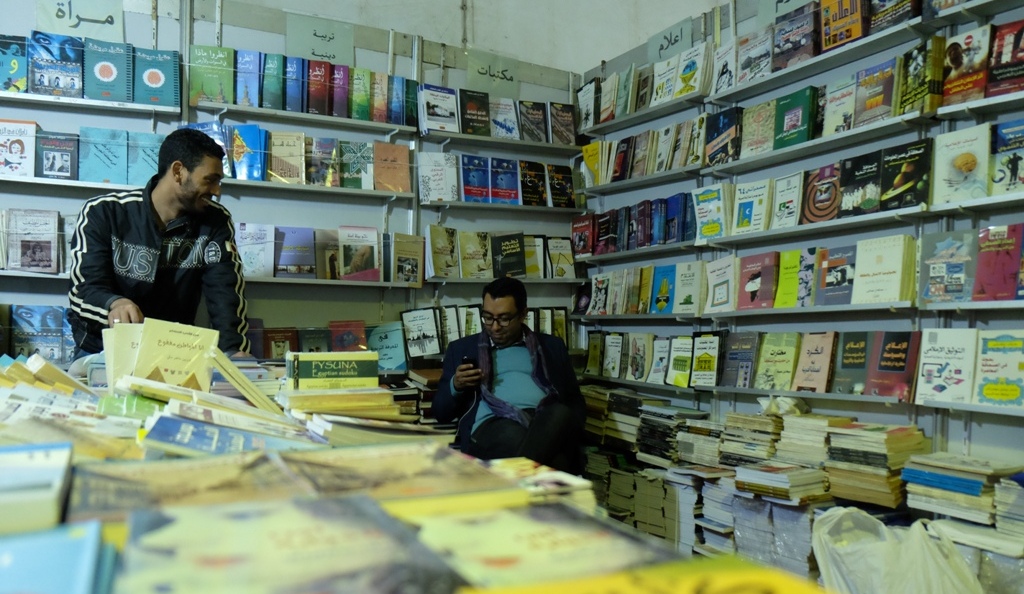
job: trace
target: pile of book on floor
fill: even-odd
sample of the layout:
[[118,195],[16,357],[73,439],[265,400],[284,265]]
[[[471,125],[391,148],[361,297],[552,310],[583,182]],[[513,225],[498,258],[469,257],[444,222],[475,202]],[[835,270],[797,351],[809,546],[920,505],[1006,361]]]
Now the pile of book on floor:
[[931,449],[930,440],[926,439],[920,429],[913,425],[904,426],[858,423],[853,423],[845,427],[829,427],[829,459],[825,464],[831,493],[834,497],[870,503],[891,508],[897,507],[904,501],[904,490],[900,470],[911,455],[927,453]]
[[[775,548],[774,565],[795,574],[812,579],[817,579],[818,570],[812,547],[812,534],[816,505],[806,505],[794,506],[772,503],[772,518]],[[825,504],[830,506],[831,502]]]
[[823,470],[772,461],[755,464],[736,467],[735,483],[738,490],[761,495],[765,497],[787,501],[797,505],[827,498],[826,474]]
[[734,534],[737,552],[744,557],[766,564],[772,564],[775,555],[774,536],[772,521],[772,503],[750,494],[739,492],[733,500],[734,528]]
[[771,459],[775,453],[775,445],[779,438],[783,427],[782,417],[774,415],[764,415],[729,412],[726,415],[724,431],[722,435],[721,452],[719,465],[738,466],[756,463]]
[[828,458],[828,428],[847,425],[857,420],[852,417],[831,416],[815,414],[797,415],[784,415],[784,427],[777,444],[774,460],[811,467],[820,467]]
[[673,491],[665,480],[666,470],[657,468],[649,468],[637,472],[635,476],[634,517],[634,527],[641,531],[658,537],[674,543],[678,540],[676,520],[676,501]]
[[608,401],[610,389],[605,387],[592,384],[584,384],[579,387],[584,398],[586,407],[586,421],[585,430],[590,440],[594,443],[602,443],[605,431],[605,424],[608,414]]
[[630,389],[618,388],[609,392],[608,403],[608,414],[605,422],[604,443],[614,449],[627,452],[635,451],[640,423],[641,407],[645,405],[669,405],[669,400],[662,398],[657,398],[639,394]]
[[1021,472],[1024,468],[1022,464],[1002,464],[976,457],[958,455],[946,452],[912,455],[902,470],[902,478],[906,483],[908,507],[928,511],[987,525],[995,524],[995,486],[1002,478]]
[[703,517],[697,520],[697,524],[702,527],[705,548],[709,549],[712,553],[725,554],[731,554],[736,552],[736,546],[734,534],[733,500],[736,493],[735,480],[732,472],[730,474],[712,478],[705,479],[701,491],[703,503],[702,507]]
[[719,463],[722,434],[725,427],[724,423],[703,419],[687,419],[684,427],[676,435],[680,459],[685,462],[705,466],[715,466]]
[[645,463],[667,468],[680,463],[677,435],[685,426],[687,419],[704,418],[709,413],[685,407],[645,404],[641,406],[640,423],[637,435],[637,459]]
[[[697,518],[702,514],[701,489],[702,479],[698,476],[681,472],[677,466],[667,470],[665,477],[666,492],[670,497],[674,510],[673,519],[675,523],[677,549],[685,555],[690,555],[694,548],[702,542],[700,534],[701,530],[697,523]],[[666,509],[671,504],[666,503]]]
[[1024,540],[1024,474],[1018,474],[1014,476],[1001,479],[995,487],[996,529],[1000,532]]

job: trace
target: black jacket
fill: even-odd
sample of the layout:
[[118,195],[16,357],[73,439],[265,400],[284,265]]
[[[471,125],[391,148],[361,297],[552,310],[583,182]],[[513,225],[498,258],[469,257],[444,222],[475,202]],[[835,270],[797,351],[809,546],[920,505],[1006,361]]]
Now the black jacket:
[[149,194],[158,180],[154,176],[144,189],[112,193],[90,199],[83,206],[72,238],[69,258],[70,264],[69,317],[76,344],[86,354],[103,350],[101,330],[107,327],[109,308],[116,299],[127,298],[135,302],[146,316],[179,323],[194,324],[200,298],[205,294],[211,326],[220,332],[219,347],[225,351],[248,350],[246,314],[246,304],[240,258],[235,247],[230,213],[220,204],[210,203],[201,215],[181,217],[170,222],[161,234]]

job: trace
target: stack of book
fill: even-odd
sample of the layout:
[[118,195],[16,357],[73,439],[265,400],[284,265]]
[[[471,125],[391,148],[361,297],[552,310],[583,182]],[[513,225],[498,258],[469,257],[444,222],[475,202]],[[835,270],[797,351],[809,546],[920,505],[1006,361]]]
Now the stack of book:
[[1024,476],[1018,475],[1001,479],[995,487],[996,527],[997,531],[1016,538],[1024,538],[1024,487],[1022,483]]
[[852,423],[844,427],[829,428],[829,460],[825,463],[832,495],[839,498],[870,503],[891,508],[899,507],[904,498],[904,490],[899,471],[912,454],[925,454],[930,447],[930,442],[916,426],[900,426],[860,423]]
[[751,465],[736,467],[736,486],[738,490],[757,494],[768,498],[786,500],[791,503],[801,505],[811,501],[821,500],[826,497],[826,475],[823,470],[776,462],[772,461]]
[[[773,564],[791,573],[812,579],[817,579],[818,575],[817,563],[812,548],[812,531],[815,514],[818,504],[794,506],[772,503],[772,518],[775,537],[774,541],[776,548]],[[831,505],[831,501],[824,504]]]
[[902,470],[902,479],[907,482],[907,507],[929,511],[982,524],[991,525],[995,522],[995,485],[1003,478],[1024,470],[1023,465],[1005,464],[969,456],[960,456],[946,452],[912,455]]
[[701,530],[697,523],[697,519],[702,513],[701,491],[702,479],[694,475],[680,474],[671,468],[665,475],[666,491],[672,504],[666,504],[666,513],[671,507],[672,511],[671,520],[674,524],[674,528],[676,548],[685,554],[700,545],[701,539],[700,534]]
[[607,503],[608,512],[610,516],[631,525],[634,517],[635,485],[635,472],[631,469],[609,468],[609,481]]
[[677,514],[675,493],[665,479],[666,470],[658,468],[647,468],[636,473],[635,485],[636,489],[634,499],[634,527],[643,532],[674,542],[676,538],[677,528],[675,520]]
[[730,466],[739,466],[758,463],[771,459],[775,453],[775,445],[779,438],[783,425],[782,418],[774,415],[759,415],[727,412],[724,429],[722,434],[721,453],[718,464]]
[[814,414],[805,415],[785,415],[784,420],[784,427],[776,447],[775,461],[817,468],[822,466],[828,459],[828,428],[847,425],[857,420],[852,417],[833,416]]
[[585,384],[579,387],[585,401],[587,414],[585,430],[590,440],[595,443],[602,443],[605,431],[605,424],[608,414],[608,401],[610,389],[592,384]]
[[737,552],[745,557],[767,565],[772,564],[775,556],[774,533],[772,518],[772,504],[751,494],[739,494],[733,500],[734,526],[734,535]]
[[663,405],[668,404],[667,399],[651,397],[639,394],[630,389],[621,388],[612,390],[609,394],[608,407],[608,415],[605,421],[605,444],[622,451],[633,452],[636,448],[640,423],[641,407],[645,405]]
[[687,419],[706,417],[708,413],[689,408],[672,406],[659,406],[651,404],[641,405],[640,423],[637,434],[638,460],[650,464],[666,468],[676,465],[680,462],[677,436],[680,430],[684,428]]
[[607,502],[609,498],[610,478],[611,469],[618,463],[618,456],[610,452],[593,447],[588,447],[586,451],[586,461],[583,476],[594,484],[595,497],[600,502]]
[[719,463],[722,434],[725,428],[725,423],[704,419],[687,419],[685,424],[676,435],[680,460],[694,464],[708,466],[715,466]]
[[722,476],[716,479],[706,479],[701,490],[703,504],[702,508],[703,516],[696,521],[702,528],[704,540],[704,546],[713,552],[732,554],[736,552],[736,545],[734,534],[733,501],[736,493],[735,480],[733,476]]

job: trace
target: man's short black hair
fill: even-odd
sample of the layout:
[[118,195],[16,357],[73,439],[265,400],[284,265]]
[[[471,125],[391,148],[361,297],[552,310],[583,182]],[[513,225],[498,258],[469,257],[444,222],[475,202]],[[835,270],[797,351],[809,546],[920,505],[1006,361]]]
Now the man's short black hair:
[[525,314],[527,307],[527,294],[525,286],[520,280],[510,277],[500,277],[487,284],[483,289],[482,294],[482,298],[489,295],[494,299],[510,296],[513,297],[517,310],[518,314]]
[[158,162],[158,177],[163,177],[175,161],[179,161],[190,171],[194,170],[202,161],[207,156],[213,157],[219,160],[223,158],[225,154],[223,149],[210,136],[199,130],[188,128],[181,128],[170,133],[164,140],[160,148]]

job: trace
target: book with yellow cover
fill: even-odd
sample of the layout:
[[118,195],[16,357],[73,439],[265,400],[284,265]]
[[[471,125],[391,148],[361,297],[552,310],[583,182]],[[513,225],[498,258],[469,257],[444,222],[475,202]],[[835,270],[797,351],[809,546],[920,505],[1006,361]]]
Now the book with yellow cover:
[[219,338],[219,331],[171,322],[148,317],[143,323],[136,363],[133,375],[166,383],[208,392],[211,384],[211,368],[206,356],[210,349],[217,346]]
[[310,412],[333,412],[346,409],[377,406],[394,404],[394,398],[390,391],[377,385],[371,387],[340,388],[316,390],[286,390],[281,392],[278,397],[282,405],[288,409]]
[[361,351],[315,352],[290,351],[285,355],[286,371],[286,387],[290,390],[329,390],[351,388],[373,388],[379,385],[378,373],[379,355],[376,351],[365,350]]
[[102,336],[104,351],[104,364],[108,386],[114,386],[118,379],[124,376],[133,374],[141,337],[142,324],[118,323],[111,327],[102,330]]
[[797,332],[766,332],[762,337],[756,367],[756,374],[752,388],[763,390],[790,390],[794,375],[799,354],[801,333]]

